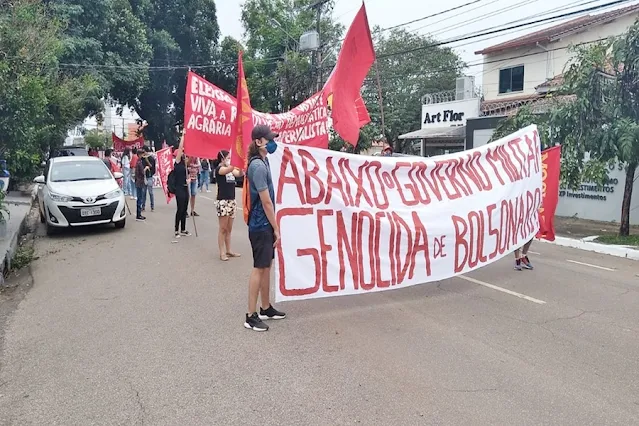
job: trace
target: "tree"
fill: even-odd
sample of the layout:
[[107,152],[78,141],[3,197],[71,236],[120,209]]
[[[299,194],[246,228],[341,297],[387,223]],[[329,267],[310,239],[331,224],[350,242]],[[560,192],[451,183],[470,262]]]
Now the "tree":
[[59,22],[48,14],[41,2],[34,0],[17,0],[0,8],[0,95],[0,155],[8,160],[9,169],[20,179],[29,179],[44,152],[56,145],[61,144],[69,128],[82,121],[91,106],[96,112],[101,106],[94,102],[97,85],[92,75],[69,76],[60,70],[59,59],[64,49],[62,41],[62,28]]
[[99,100],[109,98],[123,104],[133,105],[141,90],[148,84],[149,76],[148,64],[151,58],[151,48],[148,42],[144,24],[136,16],[129,0],[44,0],[52,13],[64,26],[62,41],[63,50],[60,59],[61,63],[70,64],[62,67],[63,73],[68,76],[91,76],[98,84],[96,92],[91,104],[86,107],[86,116],[95,114],[95,105]]
[[84,134],[84,139],[85,143],[88,147],[97,149],[101,150],[106,148],[108,141],[109,143],[109,138],[105,132],[102,132],[96,129],[91,129]]
[[154,68],[150,70],[148,83],[137,97],[135,102],[131,104],[142,119],[149,123],[144,132],[146,138],[154,141],[157,149],[165,139],[170,144],[177,144],[177,133],[175,126],[183,120],[187,72],[185,66],[193,66],[193,70],[215,84],[220,76],[218,69],[220,52],[218,48],[219,32],[216,15],[216,8],[214,0],[130,0],[135,16],[143,22],[146,28],[146,35],[152,50],[151,64]]
[[[293,8],[289,0],[247,0],[242,7],[242,21],[245,31],[246,42],[245,69],[252,105],[256,109],[264,112],[277,113],[285,112],[296,106],[317,91],[318,71],[327,69],[325,65],[316,64],[312,68],[312,53],[299,51],[298,41],[303,32],[316,28],[316,12],[309,7],[317,0],[297,0]],[[320,55],[324,64],[335,64],[335,53],[340,45],[340,38],[343,32],[343,26],[335,21],[330,13],[335,1],[330,1],[324,5],[320,21],[321,43]],[[328,72],[324,72],[322,85],[328,76]]]
[[[398,136],[420,128],[422,98],[425,94],[455,90],[455,79],[460,76],[465,65],[457,54],[452,49],[444,47],[430,47],[399,55],[395,53],[427,46],[434,44],[435,40],[430,36],[411,32],[401,29],[393,29],[389,33],[377,27],[373,31],[377,62],[372,68],[363,88],[363,95],[371,117],[371,125],[375,127],[375,134],[384,135],[396,152],[402,152],[410,147],[403,141],[399,141]],[[377,67],[379,71],[379,78],[384,116],[384,129],[382,129],[381,110],[379,104],[380,88],[377,83]]]

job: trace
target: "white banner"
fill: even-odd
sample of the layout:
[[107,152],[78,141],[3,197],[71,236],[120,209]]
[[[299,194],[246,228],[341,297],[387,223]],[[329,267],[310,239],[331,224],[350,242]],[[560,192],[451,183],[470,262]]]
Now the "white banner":
[[276,213],[282,240],[275,255],[276,302],[375,292],[446,279],[487,265],[510,253],[534,237],[539,227],[538,211],[542,197],[542,182],[540,144],[536,126],[530,126],[508,137],[473,150],[430,158],[367,157],[308,147],[282,145],[269,157],[276,197]]

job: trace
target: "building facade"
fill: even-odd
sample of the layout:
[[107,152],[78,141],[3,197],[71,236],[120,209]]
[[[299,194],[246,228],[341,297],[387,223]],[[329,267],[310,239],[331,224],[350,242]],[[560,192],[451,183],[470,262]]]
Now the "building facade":
[[[570,46],[590,44],[623,34],[639,17],[639,4],[602,13],[584,16],[489,47],[475,53],[483,55],[483,99],[478,117],[468,120],[466,127],[466,147],[470,149],[488,143],[500,121],[516,112],[520,106],[527,105],[537,112],[546,112],[557,95],[550,96],[563,82],[563,73],[573,57]],[[585,181],[578,190],[561,189],[556,215],[602,221],[620,221],[625,175],[618,165],[610,170],[608,183],[601,187]],[[631,224],[639,225],[639,179],[634,184],[634,195],[631,210]]]
[[475,86],[473,77],[464,76],[456,79],[456,90],[427,94],[422,99],[421,129],[399,136],[399,139],[418,140],[420,144],[420,154],[428,157],[456,152],[466,149],[466,124],[469,119],[478,117],[480,112],[480,98]]

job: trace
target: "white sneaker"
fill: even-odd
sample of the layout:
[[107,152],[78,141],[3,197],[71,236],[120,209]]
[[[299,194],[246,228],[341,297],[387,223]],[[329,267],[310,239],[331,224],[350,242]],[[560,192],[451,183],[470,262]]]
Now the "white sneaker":
[[209,190],[205,191],[208,193],[211,193],[211,191]]

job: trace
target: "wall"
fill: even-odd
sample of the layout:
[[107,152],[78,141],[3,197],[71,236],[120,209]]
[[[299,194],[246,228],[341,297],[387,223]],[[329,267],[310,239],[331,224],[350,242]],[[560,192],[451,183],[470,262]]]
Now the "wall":
[[[560,194],[559,203],[557,208],[556,215],[570,217],[575,216],[579,218],[593,220],[609,222],[620,222],[621,208],[625,179],[625,172],[617,167],[609,173],[609,183],[600,190],[594,185],[586,183],[582,185],[581,189],[576,191],[565,189],[560,190]],[[631,208],[630,224],[639,225],[639,179],[635,179]]]
[[[535,93],[535,87],[543,83],[548,79],[563,73],[565,67],[573,56],[567,47],[571,45],[576,45],[624,33],[635,21],[639,14],[635,13],[620,18],[610,23],[591,27],[588,31],[577,34],[569,35],[558,41],[548,44],[545,48],[553,51],[547,51],[537,46],[528,46],[523,48],[510,50],[494,54],[484,55],[482,86],[485,100],[506,99]],[[524,64],[524,91],[505,94],[499,94],[499,69],[511,67]]]

